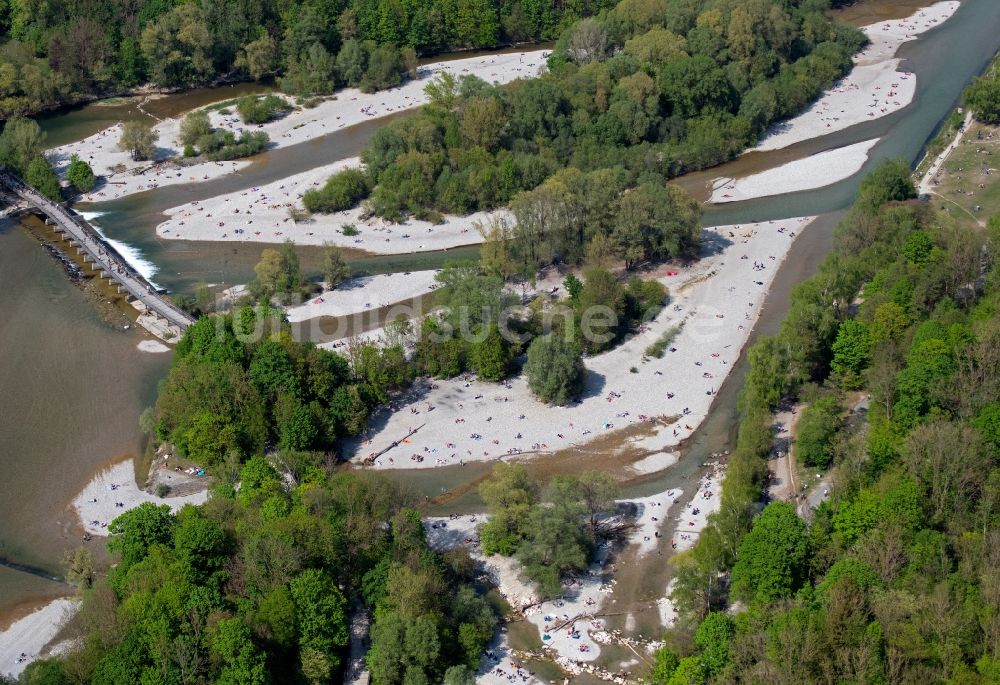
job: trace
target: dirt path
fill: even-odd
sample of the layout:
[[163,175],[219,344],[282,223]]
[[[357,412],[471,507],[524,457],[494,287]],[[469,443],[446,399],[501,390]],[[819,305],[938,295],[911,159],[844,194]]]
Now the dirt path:
[[965,118],[954,139],[935,159],[917,185],[917,192],[921,195],[932,195],[953,205],[969,216],[980,226],[986,226],[985,222],[954,201],[937,192],[936,188],[939,181],[939,175],[948,159],[961,143],[966,133],[970,128],[973,122],[973,115],[970,109],[966,114]]

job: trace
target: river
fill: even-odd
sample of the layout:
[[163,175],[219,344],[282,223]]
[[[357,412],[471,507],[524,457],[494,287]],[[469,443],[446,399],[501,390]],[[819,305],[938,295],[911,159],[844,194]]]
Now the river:
[[[135,347],[142,338],[135,330],[123,331],[105,323],[89,298],[69,281],[61,266],[29,234],[12,221],[0,221],[0,290],[7,295],[0,299],[0,346],[4,357],[0,369],[0,417],[0,462],[5,477],[0,478],[0,560],[33,567],[52,575],[59,573],[58,561],[63,551],[80,543],[80,535],[67,505],[100,464],[137,453],[142,444],[136,413],[153,401],[156,383],[166,372],[170,355],[143,354]],[[50,594],[57,590],[38,578],[13,581],[10,570],[0,573],[0,609],[25,602],[25,594]]]
[[[9,295],[0,304],[0,341],[5,354],[0,373],[6,392],[0,402],[0,465],[8,476],[0,480],[0,554],[13,561],[55,574],[62,549],[78,544],[66,504],[95,469],[110,458],[137,453],[141,446],[136,417],[154,398],[156,381],[165,374],[169,356],[140,353],[135,346],[141,336],[107,326],[83,294],[65,278],[60,266],[25,233],[7,222],[0,229],[0,284]],[[261,245],[162,241],[153,232],[162,210],[194,199],[246,188],[357,153],[382,119],[331,134],[322,139],[262,154],[243,173],[191,186],[172,186],[87,208],[104,214],[97,220],[111,237],[129,243],[157,266],[156,282],[168,288],[185,291],[200,282],[233,284],[246,281],[259,255]],[[966,0],[951,21],[900,50],[904,68],[917,73],[918,85],[914,103],[896,114],[800,145],[793,154],[804,154],[882,135],[863,173],[880,157],[902,157],[914,162],[942,119],[950,112],[967,81],[984,67],[1000,45],[1000,16],[993,0]],[[686,457],[675,467],[630,485],[629,494],[648,494],[696,477],[705,455],[727,448],[736,424],[735,397],[746,369],[742,360],[718,394],[712,413],[690,443]],[[851,204],[860,174],[828,188],[708,209],[704,222],[711,225],[830,212]],[[834,217],[825,217],[797,241],[770,295],[757,331],[774,329],[783,317],[791,285],[810,275],[829,247]],[[452,491],[447,507],[476,506],[472,484],[485,471],[473,466],[397,473],[429,497]],[[108,107],[90,105],[43,121],[53,144],[82,137],[124,116],[131,103]],[[470,250],[382,257],[355,256],[352,267],[371,272],[431,268],[451,257],[476,255]],[[40,578],[12,580],[13,571],[0,569],[0,611],[61,591]],[[145,110],[166,114],[230,95],[217,89],[169,96],[145,104]],[[874,15],[853,9],[862,20],[886,16],[893,4],[875,0]],[[711,171],[711,176],[724,175],[749,163],[744,159]],[[306,268],[315,267],[316,251],[303,250]]]

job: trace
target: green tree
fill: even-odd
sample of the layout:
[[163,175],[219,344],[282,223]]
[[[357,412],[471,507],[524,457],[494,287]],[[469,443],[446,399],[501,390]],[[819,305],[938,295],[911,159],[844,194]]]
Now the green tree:
[[583,509],[577,504],[571,507],[547,506],[536,507],[531,510],[528,523],[529,536],[517,549],[517,558],[523,565],[525,575],[537,583],[543,596],[549,598],[562,594],[561,578],[568,572],[582,572],[587,566],[592,538],[584,530],[581,524]]
[[18,117],[14,117],[7,120],[0,136],[0,162],[14,170],[19,175],[25,174],[31,162],[41,154],[44,148],[45,134],[34,120]]
[[706,674],[705,669],[701,661],[698,657],[685,657],[679,661],[677,669],[667,681],[667,685],[702,685],[706,680]]
[[765,603],[787,597],[799,587],[804,579],[807,544],[804,524],[797,516],[794,505],[784,502],[772,502],[763,511],[742,541],[737,551],[737,560],[732,571],[732,591],[735,596],[746,601]]
[[399,49],[392,45],[379,45],[370,52],[366,70],[360,82],[359,86],[362,92],[370,93],[396,86],[402,81],[402,73],[406,70]]
[[57,177],[51,165],[44,157],[39,155],[32,160],[27,169],[24,180],[29,185],[39,191],[42,195],[55,202],[61,201],[61,188]]
[[278,65],[278,52],[276,43],[270,35],[265,35],[244,45],[235,62],[236,67],[245,71],[255,80],[259,80],[275,71]]
[[504,290],[504,282],[500,277],[483,271],[477,264],[467,263],[448,263],[434,278],[441,285],[436,294],[436,303],[447,310],[446,318],[455,330],[471,334],[482,326],[499,323],[505,314],[505,310],[514,302],[514,298]]
[[179,138],[182,144],[194,146],[198,144],[198,141],[212,133],[208,112],[204,110],[195,110],[187,114],[181,123]]
[[357,40],[346,40],[336,58],[336,69],[339,79],[350,87],[358,87],[367,69],[368,54],[362,43]]
[[464,140],[471,146],[479,146],[489,151],[493,151],[499,143],[506,121],[501,103],[497,98],[484,96],[472,98],[463,102],[459,122],[460,130]]
[[665,646],[657,649],[654,655],[654,662],[651,674],[651,680],[654,685],[665,685],[676,670],[679,664],[680,659],[676,652]]
[[130,568],[144,559],[153,545],[170,543],[172,538],[175,521],[167,505],[156,505],[146,502],[135,508],[124,513],[113,520],[109,526],[108,550],[114,554],[118,554],[121,558],[117,571],[123,574]]
[[218,678],[214,681],[222,685],[265,685],[270,681],[267,670],[265,654],[252,642],[249,629],[240,619],[221,619],[216,626],[212,642],[213,651],[218,654],[224,664]]
[[871,362],[871,342],[867,327],[862,323],[853,319],[849,319],[841,324],[832,347],[833,357],[831,364],[831,369],[838,377],[844,389],[854,389],[860,386],[863,372]]
[[796,459],[807,465],[825,468],[829,466],[833,459],[833,439],[841,426],[840,407],[837,398],[830,394],[825,394],[808,404],[799,419],[795,449]]
[[699,658],[705,670],[709,676],[716,676],[722,673],[729,661],[730,645],[735,633],[733,622],[726,614],[719,612],[712,612],[699,624],[694,636],[694,642],[699,650]]
[[567,404],[578,398],[583,389],[585,370],[579,350],[573,344],[554,334],[549,334],[535,338],[529,345],[525,370],[529,387],[536,396],[543,402],[560,405]]
[[88,163],[82,160],[74,153],[70,159],[70,163],[67,169],[67,179],[78,191],[86,193],[94,189],[96,183],[96,179],[92,169]]
[[1000,75],[995,68],[991,73],[983,77],[974,79],[971,85],[967,87],[964,93],[965,102],[972,110],[976,119],[981,122],[991,125],[1000,124]]
[[148,160],[153,158],[156,149],[155,145],[159,135],[149,124],[137,121],[129,121],[124,124],[123,130],[118,142],[119,149],[130,154],[133,160]]
[[94,579],[94,560],[91,551],[84,547],[77,547],[64,553],[61,560],[61,564],[64,569],[67,581],[82,592],[90,588]]
[[479,339],[472,343],[470,350],[470,363],[480,378],[492,381],[499,381],[506,377],[513,356],[510,343],[504,338],[496,324],[489,324],[486,329],[486,335],[480,334]]
[[579,296],[576,306],[582,330],[582,344],[591,354],[606,350],[618,338],[625,323],[626,303],[624,288],[613,274],[605,270],[589,267],[584,273],[584,284]]
[[871,172],[863,178],[859,186],[858,195],[860,203],[872,208],[876,208],[890,201],[900,201],[915,198],[916,193],[909,164],[904,160],[885,159],[879,162]]
[[346,599],[327,574],[318,569],[308,569],[291,581],[290,590],[295,605],[299,636],[300,666],[306,681],[310,683],[326,683],[340,665],[339,650],[348,644],[348,622],[346,610]]
[[480,525],[480,537],[484,553],[490,554],[498,553],[505,556],[513,555],[527,533],[528,517],[533,506],[537,500],[537,488],[522,464],[508,464],[501,462],[494,466],[491,477],[479,485],[480,496],[490,513],[488,521]]
[[450,667],[445,673],[444,680],[444,685],[474,685],[475,681],[475,671],[464,664]]
[[335,289],[350,276],[350,269],[343,257],[343,251],[338,247],[331,244],[324,244],[322,263],[322,270],[324,282],[328,288]]
[[163,86],[179,86],[206,81],[215,74],[211,53],[212,43],[208,30],[206,17],[201,5],[193,4],[183,4],[177,6],[146,25],[142,32],[140,42],[143,55],[154,83]]

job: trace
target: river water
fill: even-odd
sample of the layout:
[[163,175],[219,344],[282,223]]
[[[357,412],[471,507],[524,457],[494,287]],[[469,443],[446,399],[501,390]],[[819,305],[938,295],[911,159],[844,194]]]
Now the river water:
[[[119,331],[105,323],[89,298],[69,281],[61,266],[32,237],[11,220],[0,223],[0,293],[0,343],[4,358],[0,368],[0,467],[5,475],[0,480],[0,560],[38,568],[50,574],[58,573],[58,560],[64,550],[81,542],[67,505],[98,466],[112,458],[135,454],[141,446],[136,412],[153,401],[156,382],[165,374],[170,356],[140,353],[135,345],[143,338],[134,331]],[[0,574],[0,609],[23,601],[25,589],[39,585],[39,579],[10,582],[7,572]]]
[[[169,364],[168,355],[143,354],[136,349],[138,333],[115,330],[103,322],[87,298],[67,280],[59,265],[29,236],[8,222],[0,226],[0,286],[7,295],[0,303],[0,347],[4,352],[0,405],[0,466],[7,477],[0,479],[0,557],[50,573],[57,572],[60,552],[78,542],[66,504],[98,466],[110,459],[136,453],[141,447],[136,417],[155,397],[155,386]],[[262,246],[158,240],[153,230],[163,210],[191,200],[250,187],[357,153],[383,119],[335,132],[322,139],[263,154],[243,173],[191,186],[173,186],[86,208],[104,214],[97,220],[112,238],[131,244],[159,268],[155,280],[169,289],[184,290],[198,283],[245,283]],[[965,83],[982,69],[1000,45],[1000,15],[994,0],[966,0],[951,21],[900,50],[904,69],[918,73],[916,102],[894,115],[797,146],[797,156],[882,135],[863,174],[878,158],[902,157],[914,162],[938,125],[954,105]],[[741,361],[719,393],[713,411],[691,443],[685,459],[668,471],[640,480],[629,487],[629,494],[648,494],[696,477],[704,457],[729,446],[736,420],[735,398],[746,367]],[[831,212],[851,204],[860,174],[828,188],[708,209],[704,222],[712,225]],[[791,285],[810,275],[828,248],[835,217],[830,215],[800,237],[780,272],[756,332],[774,329],[783,317]],[[447,507],[476,506],[473,484],[487,469],[471,466],[397,474],[429,497],[451,492]],[[90,106],[43,121],[53,144],[80,138],[128,115],[129,102],[116,114],[113,107]],[[0,611],[63,590],[48,581],[0,568]],[[373,272],[431,268],[454,256],[475,256],[475,248],[460,251],[380,257],[355,256],[353,267]],[[154,99],[143,108],[165,116],[231,94],[218,89]],[[876,18],[888,17],[893,3],[874,0]],[[711,171],[712,176],[730,175],[745,159]],[[303,250],[306,267],[315,266],[316,251]]]

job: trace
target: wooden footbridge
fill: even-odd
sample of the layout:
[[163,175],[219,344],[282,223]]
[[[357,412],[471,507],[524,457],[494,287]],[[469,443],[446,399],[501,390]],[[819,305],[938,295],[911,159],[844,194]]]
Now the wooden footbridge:
[[147,312],[165,320],[183,330],[194,322],[193,318],[162,297],[153,285],[137,272],[80,216],[68,209],[51,201],[8,171],[0,169],[0,183],[26,203],[41,212],[58,233],[63,234],[65,238],[91,267],[117,286],[120,293],[124,292],[144,305]]

